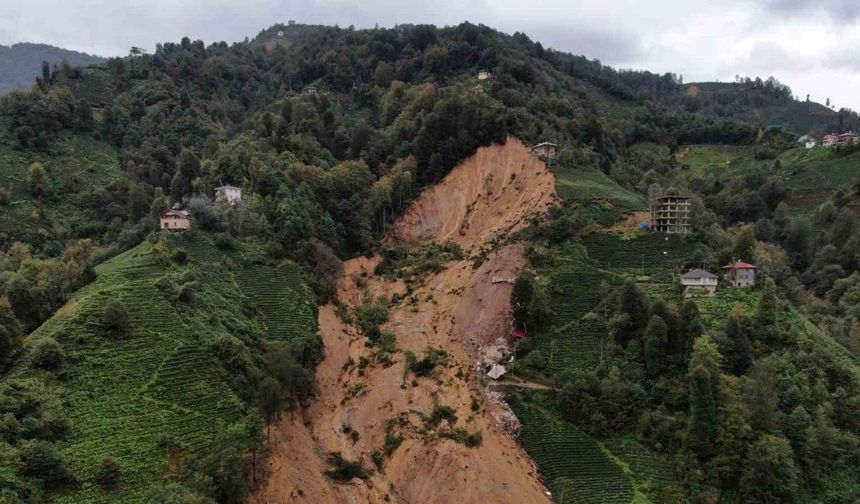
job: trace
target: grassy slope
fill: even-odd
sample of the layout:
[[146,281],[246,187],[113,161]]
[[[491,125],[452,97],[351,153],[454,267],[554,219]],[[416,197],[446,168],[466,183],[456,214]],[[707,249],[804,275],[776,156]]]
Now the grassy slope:
[[[772,105],[764,107],[750,107],[746,116],[747,120],[756,120],[769,125],[781,126],[801,134],[827,131],[835,127],[837,123],[837,113],[822,104],[815,102],[795,101],[793,100],[787,103]],[[699,95],[725,91],[737,85],[733,83],[707,82],[687,83],[685,87],[688,93],[692,92],[693,87],[697,90]]]
[[[546,285],[554,315],[549,326],[532,333],[536,349],[514,365],[514,369],[528,372],[528,367],[537,361],[543,364],[547,377],[569,370],[592,369],[599,364],[601,343],[606,336],[606,324],[601,302],[601,282],[614,289],[621,282],[624,274],[641,275],[641,253],[646,251],[645,287],[651,289],[671,290],[672,272],[692,253],[692,245],[674,236],[668,243],[656,235],[638,235],[631,236],[592,234],[582,243],[551,249],[552,266],[540,269],[539,275]],[[560,417],[551,398],[533,394],[519,394],[511,397],[513,407],[523,425],[520,441],[535,460],[542,475],[557,501],[581,504],[598,503],[652,503],[675,502],[678,493],[668,461],[640,445],[629,435],[599,441]],[[611,224],[627,213],[645,209],[645,199],[620,187],[601,173],[587,170],[554,167],[559,194],[568,202],[582,207],[585,221]],[[652,253],[656,241],[662,246],[657,253]]]
[[813,211],[838,188],[852,183],[857,176],[860,163],[860,153],[843,156],[836,155],[831,149],[820,147],[812,149],[794,148],[783,152],[778,156],[780,168],[774,168],[775,160],[756,160],[754,156],[755,148],[751,146],[734,146],[696,145],[685,149],[682,162],[689,167],[682,175],[683,180],[689,181],[692,177],[713,176],[723,180],[746,173],[755,173],[759,172],[777,176],[782,180],[789,193],[786,201],[793,210],[800,214],[807,214]]
[[[71,435],[58,445],[83,487],[79,490],[55,496],[56,503],[141,503],[143,491],[160,482],[184,455],[206,452],[228,425],[240,418],[248,406],[231,387],[231,378],[216,358],[210,346],[216,337],[226,333],[247,340],[257,334],[275,334],[284,339],[314,339],[317,332],[310,291],[304,286],[295,266],[252,266],[254,271],[266,270],[267,274],[255,276],[255,281],[264,284],[259,290],[271,290],[276,300],[270,306],[291,306],[303,317],[301,326],[280,327],[281,319],[273,314],[259,321],[254,303],[236,281],[243,273],[241,267],[227,268],[223,255],[204,234],[193,233],[168,237],[166,254],[159,254],[151,243],[145,243],[97,267],[98,280],[81,290],[64,308],[27,338],[27,346],[51,335],[61,339],[67,356],[64,382],[47,382],[65,397],[64,412],[71,419]],[[106,335],[99,322],[107,301],[120,299],[130,313],[131,325],[130,337],[118,341]],[[155,284],[164,275],[180,276],[195,273],[200,285],[195,302],[189,306],[171,300]],[[118,492],[107,494],[91,481],[97,465],[106,455],[116,457],[124,471]],[[42,378],[44,374],[30,366],[25,357],[12,373],[13,379]],[[239,251],[229,252],[229,263],[239,264],[260,254],[245,245]],[[177,265],[164,258],[175,248],[187,249],[190,259],[186,265]],[[269,315],[267,304],[261,311]]]
[[[57,231],[72,229],[100,220],[93,210],[81,208],[79,194],[105,185],[123,176],[118,161],[118,153],[115,148],[87,136],[70,134],[64,136],[52,145],[51,152],[46,154],[21,151],[15,148],[15,140],[6,132],[0,132],[0,186],[11,190],[10,206],[0,207],[0,240],[5,236],[10,241],[37,234],[41,228]],[[35,217],[36,204],[27,189],[27,179],[30,166],[34,162],[41,162],[45,167],[49,182],[50,194],[45,200],[45,217],[40,220]],[[70,174],[77,174],[80,184],[78,190],[70,190]]]

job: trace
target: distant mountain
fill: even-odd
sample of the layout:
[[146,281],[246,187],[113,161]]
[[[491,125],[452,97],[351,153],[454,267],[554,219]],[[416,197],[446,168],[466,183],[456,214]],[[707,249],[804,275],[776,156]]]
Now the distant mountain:
[[10,46],[0,45],[0,94],[16,89],[28,88],[34,83],[36,76],[40,74],[42,62],[47,60],[51,65],[59,64],[64,60],[75,66],[83,66],[103,62],[104,58],[80,52],[60,48],[45,44],[23,43],[18,43]]

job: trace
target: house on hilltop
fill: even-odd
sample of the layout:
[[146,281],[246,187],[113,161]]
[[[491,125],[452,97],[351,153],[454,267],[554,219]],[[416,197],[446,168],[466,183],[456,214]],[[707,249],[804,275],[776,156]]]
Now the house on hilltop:
[[242,196],[242,192],[241,188],[233,186],[229,184],[215,188],[215,202],[217,203],[233,205],[241,201]]
[[478,72],[477,76],[478,80],[486,80],[491,78],[492,76],[491,72],[482,69]]
[[737,261],[733,263],[722,267],[724,272],[723,279],[729,285],[734,287],[749,288],[753,287],[755,283],[757,271],[757,267],[751,264],[741,261]]
[[544,141],[535,145],[531,148],[532,154],[539,157],[550,159],[554,158],[557,152],[558,145],[553,143]]
[[682,275],[680,281],[685,298],[694,297],[709,297],[715,295],[718,282],[718,276],[703,269],[693,269]]
[[798,138],[797,142],[804,145],[806,149],[809,149],[815,147],[817,143],[814,137],[810,135],[806,134]]
[[304,93],[310,95],[314,95],[318,94],[319,90],[315,85],[309,85],[311,86],[307,86],[304,90]]
[[187,230],[191,228],[191,214],[186,210],[181,210],[174,208],[160,214],[159,221],[160,229],[174,231],[174,230],[181,231]]
[[675,234],[685,234],[690,232],[691,226],[691,200],[690,196],[684,195],[663,195],[653,198],[651,205],[651,223],[654,231]]

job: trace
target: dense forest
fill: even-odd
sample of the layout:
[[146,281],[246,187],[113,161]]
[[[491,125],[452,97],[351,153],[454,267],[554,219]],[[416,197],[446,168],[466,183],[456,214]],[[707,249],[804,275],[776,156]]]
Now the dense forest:
[[[176,203],[192,211],[196,225],[220,251],[247,250],[255,259],[231,258],[226,270],[288,259],[300,266],[317,304],[333,301],[342,260],[379,250],[378,237],[415,196],[479,148],[513,135],[527,142],[551,141],[560,145],[555,168],[599,173],[621,189],[643,197],[672,188],[691,192],[694,202],[694,233],[684,241],[684,266],[721,265],[742,257],[759,265],[761,289],[750,311],[728,310],[718,323],[704,318],[695,303],[639,286],[635,274],[607,279],[598,296],[606,335],[600,364],[589,370],[553,370],[539,350],[525,343],[518,350],[520,371],[558,387],[559,393],[546,401],[570,422],[597,438],[626,431],[676,466],[682,502],[841,502],[859,498],[855,472],[860,465],[860,228],[860,182],[814,193],[816,200],[800,210],[781,170],[803,171],[805,164],[781,164],[796,152],[797,123],[762,120],[749,110],[797,106],[790,89],[774,79],[745,79],[714,92],[691,93],[678,75],[612,69],[595,60],[547,49],[524,34],[508,35],[466,22],[454,27],[411,25],[371,30],[276,24],[245,43],[204,45],[200,40],[159,44],[154,54],[111,59],[89,68],[45,64],[31,90],[11,92],[0,99],[3,159],[29,159],[24,175],[0,186],[0,213],[31,205],[31,216],[3,222],[0,240],[0,369],[13,369],[26,335],[51,318],[75,292],[94,281],[98,267],[143,243],[150,243],[166,272],[159,284],[175,302],[190,304],[196,295],[215,306],[222,300],[185,266],[191,245],[161,242],[154,238],[159,214]],[[261,441],[246,433],[285,409],[311,399],[309,372],[320,357],[312,336],[289,348],[264,344],[253,317],[236,312],[231,323],[247,332],[244,342],[224,336],[212,350],[242,384],[229,384],[250,408],[233,434],[164,489],[155,484],[146,502],[243,502],[249,461],[241,455]],[[3,502],[32,502],[73,493],[86,478],[73,473],[57,447],[75,426],[59,414],[66,406],[50,387],[75,379],[64,370],[63,338],[53,338],[35,348],[39,377],[0,383],[0,463],[0,496]],[[621,219],[569,197],[526,233],[532,269],[553,268],[553,257],[587,251],[594,269],[599,261],[593,226]],[[514,316],[520,324],[541,328],[559,314],[551,289],[524,270],[514,287]],[[703,144],[753,153],[756,169],[727,176],[693,167],[689,148]],[[119,170],[95,184],[70,147],[82,139],[100,143]],[[130,327],[125,307],[109,304],[96,323],[108,336]],[[213,204],[213,188],[226,183],[243,187],[246,197],[234,208]],[[106,457],[91,478],[107,489],[117,484],[122,467]],[[838,360],[799,328],[808,321],[843,353]],[[851,148],[827,153],[828,164],[854,159]],[[857,114],[840,111],[839,129],[856,128]],[[71,200],[78,214],[68,222],[58,212]],[[493,78],[479,81],[474,75],[486,68]]]

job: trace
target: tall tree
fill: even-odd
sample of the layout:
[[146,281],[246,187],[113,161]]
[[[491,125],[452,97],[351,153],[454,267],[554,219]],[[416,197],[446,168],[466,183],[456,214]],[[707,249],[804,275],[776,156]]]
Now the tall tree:
[[718,421],[717,415],[720,398],[721,378],[719,367],[721,357],[714,342],[706,335],[695,340],[688,376],[690,391],[690,416],[687,435],[688,445],[701,457],[709,457],[714,453]]
[[787,503],[795,501],[799,483],[798,472],[795,466],[791,447],[786,439],[775,435],[765,434],[751,446],[748,452],[748,460],[744,469],[741,481],[741,492],[745,502],[770,503]]
[[633,280],[626,280],[622,287],[619,296],[617,312],[622,315],[626,315],[627,319],[626,324],[619,328],[616,337],[620,343],[624,343],[638,337],[647,324],[649,319],[649,308],[646,296]]
[[667,335],[667,325],[660,316],[654,315],[650,319],[643,333],[646,372],[651,377],[657,377],[663,369],[665,361],[667,344],[668,340]]

